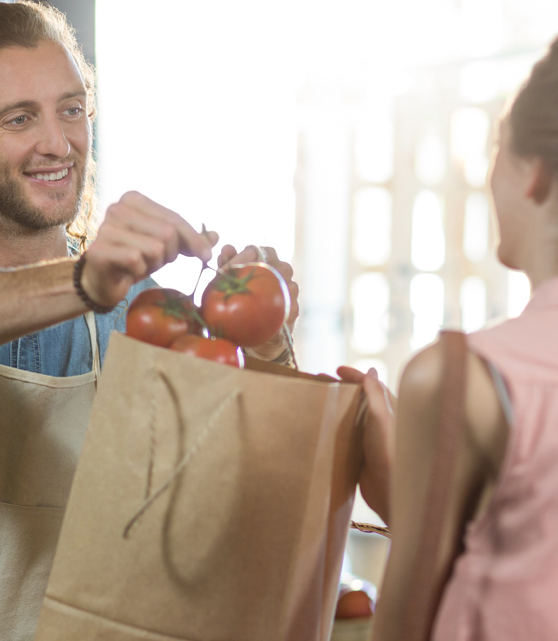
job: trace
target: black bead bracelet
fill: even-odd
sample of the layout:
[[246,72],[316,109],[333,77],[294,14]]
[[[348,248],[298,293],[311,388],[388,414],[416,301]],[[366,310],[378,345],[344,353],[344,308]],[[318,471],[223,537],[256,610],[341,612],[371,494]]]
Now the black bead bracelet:
[[105,306],[98,304],[91,299],[82,287],[81,279],[86,260],[86,252],[84,252],[74,266],[73,283],[77,293],[80,298],[90,310],[98,314],[106,314],[112,311],[115,308],[112,306]]

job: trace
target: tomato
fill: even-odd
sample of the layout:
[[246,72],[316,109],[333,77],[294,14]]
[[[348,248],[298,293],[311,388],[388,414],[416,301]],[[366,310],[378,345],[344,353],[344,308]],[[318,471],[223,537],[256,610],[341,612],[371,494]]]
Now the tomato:
[[242,353],[236,345],[226,339],[216,338],[206,338],[190,334],[186,334],[177,338],[170,346],[171,349],[182,352],[188,355],[215,361],[219,363],[236,367],[243,367],[244,361]]
[[194,305],[189,297],[173,289],[153,288],[141,292],[132,302],[128,310],[126,320],[126,331],[127,335],[158,346],[167,347],[179,336],[188,332],[198,334],[201,330],[201,324]]
[[340,619],[359,618],[370,617],[373,613],[373,603],[368,594],[363,590],[353,590],[349,589],[341,592],[338,600],[335,618]]
[[173,299],[184,300],[186,303],[190,300],[188,296],[177,290],[168,288],[156,287],[144,290],[134,298],[128,308],[128,312],[138,306],[166,300],[169,298]]
[[233,266],[218,274],[214,280],[210,282],[202,296],[201,313],[212,334],[225,337],[243,347],[253,347],[263,344],[278,332],[288,316],[290,309],[290,298],[286,282],[275,269],[263,263],[249,263],[245,265]]

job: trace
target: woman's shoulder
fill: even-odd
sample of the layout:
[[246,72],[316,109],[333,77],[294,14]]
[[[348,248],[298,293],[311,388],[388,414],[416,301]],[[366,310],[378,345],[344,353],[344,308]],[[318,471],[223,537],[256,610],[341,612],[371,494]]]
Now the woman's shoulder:
[[[484,455],[496,468],[502,455],[502,441],[506,439],[507,429],[505,414],[491,373],[485,360],[473,351],[468,350],[465,361],[465,380],[464,427],[470,434],[476,449]],[[446,373],[444,348],[439,340],[415,355],[407,365],[402,375],[399,393],[399,405],[410,407],[415,414],[414,429],[421,429],[423,438],[432,443],[438,428],[438,420]]]

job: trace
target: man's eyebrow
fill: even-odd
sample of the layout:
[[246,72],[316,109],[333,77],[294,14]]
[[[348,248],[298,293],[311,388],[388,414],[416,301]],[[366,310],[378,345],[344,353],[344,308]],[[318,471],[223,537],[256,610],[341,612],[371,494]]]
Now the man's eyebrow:
[[61,102],[65,100],[66,100],[77,97],[82,97],[86,98],[87,97],[87,93],[85,89],[81,89],[73,92],[68,92],[62,95],[59,100]]
[[[24,109],[39,109],[39,103],[29,100],[25,100],[8,104],[1,108],[0,109],[0,117],[13,110]],[[60,96],[59,102],[78,97],[87,97],[87,93],[85,89],[81,89],[79,90],[65,93]]]
[[30,100],[22,101],[12,103],[6,105],[0,109],[0,117],[13,110],[24,109],[29,109],[38,108],[38,103]]

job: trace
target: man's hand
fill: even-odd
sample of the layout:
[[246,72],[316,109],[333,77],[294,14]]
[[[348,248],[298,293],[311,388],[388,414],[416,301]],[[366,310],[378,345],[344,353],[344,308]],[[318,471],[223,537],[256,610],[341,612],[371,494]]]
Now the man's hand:
[[127,192],[119,201],[108,208],[104,222],[100,227],[97,237],[88,250],[82,278],[82,286],[91,299],[102,306],[114,306],[125,297],[131,285],[142,280],[166,264],[175,260],[179,254],[198,257],[205,262],[211,258],[211,249],[219,239],[215,232],[198,233],[178,214],[158,204],[137,192]]
[[[286,323],[292,334],[299,311],[298,297],[299,289],[297,283],[293,281],[293,269],[289,263],[279,260],[275,249],[268,247],[262,247],[265,254],[265,262],[278,271],[286,282],[290,297],[290,313]],[[218,258],[218,266],[222,267],[228,264],[234,265],[260,261],[260,254],[255,246],[248,246],[238,254],[234,247],[230,245],[224,245]],[[278,357],[288,347],[281,331],[263,345],[251,349],[250,353],[264,360],[272,360]]]
[[394,448],[395,410],[397,400],[378,379],[377,371],[373,368],[365,374],[353,368],[342,366],[336,371],[343,381],[362,384],[368,403],[368,411],[364,420],[363,449],[363,463],[359,479],[361,492],[368,505],[389,525],[389,504],[391,465],[393,460]]

